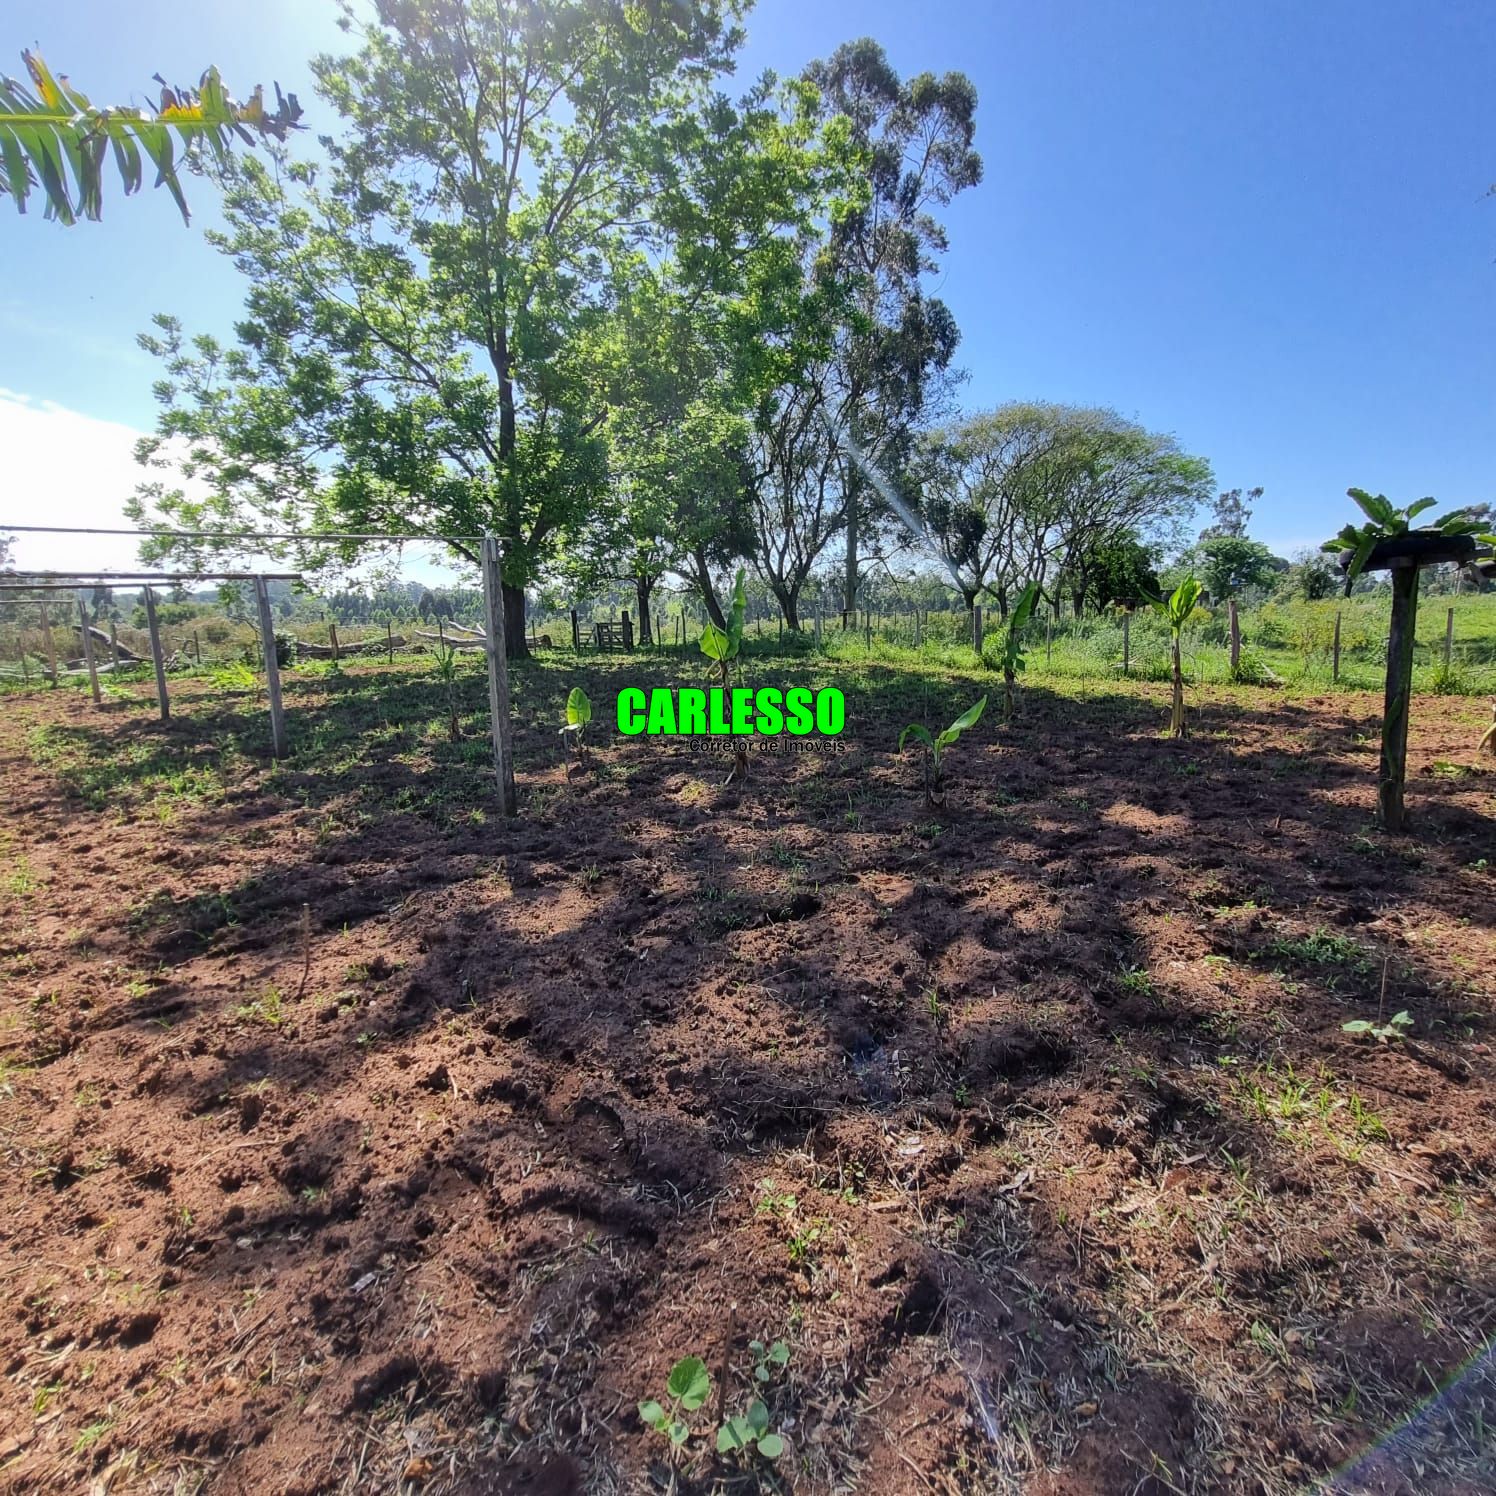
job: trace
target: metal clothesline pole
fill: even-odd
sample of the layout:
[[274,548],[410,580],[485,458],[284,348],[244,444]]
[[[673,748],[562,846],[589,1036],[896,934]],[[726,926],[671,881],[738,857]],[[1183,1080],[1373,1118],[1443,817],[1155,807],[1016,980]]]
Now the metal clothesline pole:
[[[0,591],[71,591],[120,584],[130,590],[156,583],[182,583],[198,581],[239,581],[252,582],[261,577],[260,573],[191,573],[171,574],[147,573],[79,573],[39,572],[26,574],[6,572],[0,574]],[[302,581],[301,573],[264,574],[266,581]],[[35,581],[18,580],[22,574],[43,579]]]
[[206,540],[356,540],[443,543],[453,542],[479,544],[484,537],[460,535],[455,536],[386,532],[258,532],[186,531],[167,529],[139,529],[0,524],[0,533],[23,533],[122,536],[145,538],[172,538]]

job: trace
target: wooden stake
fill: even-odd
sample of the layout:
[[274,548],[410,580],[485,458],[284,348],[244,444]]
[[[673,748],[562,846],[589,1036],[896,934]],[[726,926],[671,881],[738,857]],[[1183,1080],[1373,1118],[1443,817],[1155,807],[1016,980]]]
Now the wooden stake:
[[54,637],[51,628],[46,604],[40,604],[41,624],[51,680],[55,687],[58,680],[58,668]]
[[728,1387],[731,1351],[736,1334],[738,1309],[736,1302],[730,1304],[719,1366],[716,1419],[720,1426],[725,1420],[725,1403]]
[[814,640],[816,648],[820,649],[822,645],[822,633],[823,625],[819,602],[814,613]]
[[972,611],[972,634],[973,648],[977,654],[981,656],[983,645],[983,611],[981,605],[974,603]]
[[1332,653],[1332,683],[1338,683],[1341,659],[1341,612],[1337,609],[1334,622]]
[[265,664],[271,728],[272,752],[276,760],[283,760],[290,755],[284,717],[273,619],[266,578],[258,575],[254,583]]
[[115,620],[111,619],[110,624],[110,641],[113,670],[118,671],[120,664],[119,645],[118,641],[117,624]]
[[329,635],[333,661],[336,663],[340,661],[340,648],[335,620],[329,620]]
[[163,722],[169,721],[170,713],[165,667],[153,589],[147,587],[144,592],[146,615],[157,688],[160,717]]
[[78,604],[82,629],[84,656],[90,680],[93,701],[96,706],[102,704],[102,699],[93,650],[93,643],[85,605],[80,598]]
[[388,663],[393,665],[393,656],[394,650],[392,625],[391,621],[387,619],[387,647]]
[[305,995],[311,960],[311,933],[312,929],[310,904],[303,903],[301,927],[303,949],[303,968],[297,995],[298,999]]
[[1455,610],[1450,606],[1447,610],[1443,660],[1446,676],[1451,669]]
[[495,768],[503,814],[509,818],[517,814],[517,796],[513,769],[509,687],[505,639],[505,620],[502,592],[502,558],[499,539],[490,535],[482,540],[481,555],[485,613],[486,652],[488,661],[489,689]]
[[1124,611],[1123,618],[1123,673],[1127,676],[1130,672],[1130,613]]
[[1233,599],[1228,601],[1230,652],[1230,667],[1233,679],[1238,675],[1240,668],[1240,651],[1241,641],[1238,608],[1237,602]]
[[1416,563],[1395,565],[1391,570],[1392,607],[1388,646],[1379,788],[1379,811],[1383,826],[1390,831],[1401,831],[1405,823],[1404,788],[1419,575]]
[[[1055,610],[1052,605],[1047,619],[1046,640],[1046,666],[1052,666],[1052,660],[1055,616]],[[1124,614],[1124,631],[1125,627],[1126,614]]]
[[193,635],[193,654],[195,665],[201,666],[202,660],[200,641],[198,631],[194,628]]
[[922,648],[922,638],[921,611],[916,606],[913,617],[913,643],[915,651],[919,652]]

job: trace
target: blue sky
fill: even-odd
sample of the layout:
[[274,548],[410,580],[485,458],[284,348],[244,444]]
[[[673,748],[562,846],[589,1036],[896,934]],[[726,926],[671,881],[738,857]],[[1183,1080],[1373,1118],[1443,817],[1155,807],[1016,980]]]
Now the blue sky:
[[[1212,460],[1220,487],[1266,487],[1252,529],[1284,552],[1323,538],[1348,518],[1344,490],[1354,483],[1405,500],[1430,492],[1449,505],[1496,498],[1496,198],[1484,195],[1496,176],[1496,6],[1488,0],[1250,0],[1049,0],[1046,4],[762,1],[751,14],[742,72],[791,71],[858,34],[878,37],[902,71],[964,69],[977,85],[985,181],[948,210],[951,246],[939,288],[960,322],[969,406],[1027,397],[1112,405]],[[129,430],[151,425],[153,365],[132,342],[156,309],[176,312],[192,330],[228,331],[240,298],[236,274],[200,238],[214,216],[210,190],[197,183],[193,227],[185,230],[164,193],[107,201],[105,223],[69,229],[0,212],[0,432],[10,472],[0,518],[21,518],[16,506],[99,523],[130,487]],[[10,0],[0,21],[0,68],[17,72],[21,47],[33,44],[96,100],[141,96],[153,72],[188,81],[212,60],[237,91],[274,78],[301,94],[314,130],[328,122],[307,81],[306,56],[340,42],[331,0],[262,0],[252,8],[143,0],[124,17],[114,0]]]

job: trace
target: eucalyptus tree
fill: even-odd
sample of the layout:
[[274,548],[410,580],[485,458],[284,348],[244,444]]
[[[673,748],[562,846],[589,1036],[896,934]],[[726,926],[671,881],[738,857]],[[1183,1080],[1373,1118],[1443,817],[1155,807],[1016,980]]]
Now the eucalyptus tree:
[[[900,79],[879,43],[863,37],[806,69],[827,116],[844,120],[867,163],[868,190],[861,202],[828,227],[827,242],[806,272],[849,284],[853,299],[826,357],[806,373],[820,388],[823,413],[845,450],[854,447],[865,462],[892,475],[905,465],[920,416],[950,370],[960,335],[949,309],[924,286],[949,242],[935,211],[981,180],[982,160],[973,147],[977,96],[968,78],[957,72]],[[876,493],[856,460],[840,465],[846,489],[844,609],[854,609],[866,520],[878,509]],[[802,426],[792,401],[782,401],[768,413],[784,427],[775,439],[781,449],[797,427],[812,447],[821,439]]]
[[184,338],[173,324],[145,345],[167,359],[158,439],[143,446],[144,460],[163,461],[163,439],[183,437],[210,497],[194,502],[160,484],[146,486],[135,511],[204,528],[300,527],[430,534],[471,558],[469,537],[492,530],[504,540],[504,601],[510,651],[524,653],[524,589],[605,494],[609,476],[608,422],[618,369],[616,318],[620,268],[674,258],[703,296],[734,274],[739,232],[797,213],[798,162],[773,176],[750,158],[785,145],[756,111],[752,123],[712,91],[740,43],[737,0],[380,0],[353,56],[314,60],[318,92],[338,117],[337,131],[321,138],[325,163],[236,161],[227,175],[227,230],[215,239],[250,282],[234,346]]

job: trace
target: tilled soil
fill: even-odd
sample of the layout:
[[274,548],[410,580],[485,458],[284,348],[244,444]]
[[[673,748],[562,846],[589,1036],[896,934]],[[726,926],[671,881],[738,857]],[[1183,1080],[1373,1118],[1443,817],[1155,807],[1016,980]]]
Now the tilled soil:
[[[164,729],[142,687],[96,711],[70,692],[0,701],[4,804],[0,1128],[7,1168],[0,1225],[0,1488],[6,1491],[961,1492],[1478,1491],[1496,1486],[1496,1376],[1478,1356],[1496,1325],[1492,1017],[1496,996],[1496,759],[1473,765],[1482,703],[1420,698],[1413,719],[1410,837],[1374,829],[1377,702],[1359,694],[1291,701],[1256,692],[1204,693],[1183,743],[1161,740],[1165,687],[1030,688],[1012,727],[990,717],[952,751],[947,806],[923,805],[915,760],[889,752],[914,688],[872,671],[849,683],[847,751],[754,757],[747,785],[723,789],[724,759],[611,732],[612,697],[631,667],[587,675],[599,718],[589,767],[568,776],[552,707],[581,671],[536,665],[516,671],[522,819],[497,816],[480,717],[451,745],[436,685],[376,668],[287,683],[298,757],[279,769],[264,759],[257,702],[185,683]],[[677,1458],[635,1411],[687,1354],[707,1360],[714,1386]],[[731,1415],[760,1393],[787,1450],[777,1462],[714,1453],[719,1390]],[[930,702],[931,725],[972,695],[947,681]],[[790,1351],[756,1381],[753,1339]],[[1409,1017],[1380,1040],[1343,1024]]]

